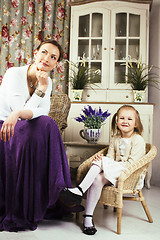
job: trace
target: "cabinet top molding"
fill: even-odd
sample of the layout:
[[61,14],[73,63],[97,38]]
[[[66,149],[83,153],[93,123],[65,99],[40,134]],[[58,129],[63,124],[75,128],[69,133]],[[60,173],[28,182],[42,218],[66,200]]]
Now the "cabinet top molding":
[[126,105],[140,105],[138,106],[147,105],[151,105],[155,106],[155,103],[150,103],[146,102],[148,103],[143,102],[139,103],[140,102],[85,102],[87,101],[76,102],[72,101],[71,104],[77,104],[75,105],[82,104],[88,104],[86,105],[93,104],[107,104],[114,105],[118,104],[123,105],[121,104]]
[[145,4],[149,4],[150,6],[150,11],[151,9],[151,5],[152,7],[153,0],[72,0],[70,3],[71,6],[79,5],[84,4],[95,2],[102,1],[114,1],[127,2],[134,3]]

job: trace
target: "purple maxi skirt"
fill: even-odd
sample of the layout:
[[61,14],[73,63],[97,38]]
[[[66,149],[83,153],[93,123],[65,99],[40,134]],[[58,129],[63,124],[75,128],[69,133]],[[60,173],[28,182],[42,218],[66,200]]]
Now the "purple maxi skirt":
[[[64,211],[63,206],[57,205],[59,193],[65,186],[71,186],[70,174],[66,154],[59,130],[54,120],[47,116],[42,116],[32,120],[21,120],[16,123],[14,135],[9,142],[4,142],[0,140],[0,231],[6,230],[7,231],[18,231],[27,229],[34,230],[37,228],[37,223],[45,218],[46,214],[49,216],[56,217]],[[3,121],[0,121],[0,130],[2,126]]]

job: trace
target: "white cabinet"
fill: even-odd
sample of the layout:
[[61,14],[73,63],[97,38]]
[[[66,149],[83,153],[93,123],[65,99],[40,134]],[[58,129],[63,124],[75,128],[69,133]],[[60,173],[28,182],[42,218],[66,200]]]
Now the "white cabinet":
[[[87,103],[89,102],[82,102],[80,103],[71,103],[71,107],[68,118],[68,126],[65,131],[64,136],[64,141],[67,142],[81,142],[85,144],[86,140],[82,139],[79,134],[80,130],[84,128],[84,127],[83,123],[79,123],[74,119],[82,114],[82,109],[89,104],[90,105],[94,108],[98,109],[100,105],[103,111],[109,110],[111,114],[111,116],[106,120],[104,125],[102,127],[102,131],[101,136],[99,142],[104,143],[106,143],[105,144],[110,142],[111,127],[111,120],[114,114],[123,103],[115,103],[93,102]],[[130,104],[137,109],[140,114],[141,119],[144,127],[144,133],[143,135],[146,142],[151,143],[152,143],[152,138],[153,118],[153,104],[149,104],[143,103],[139,104],[133,103],[134,104]]]
[[[82,58],[84,59],[89,67],[100,70],[100,76],[97,80],[96,86],[92,85],[94,89],[85,89],[83,99],[85,101],[94,101],[115,102],[119,101],[124,102],[133,102],[133,94],[129,83],[127,83],[127,79],[125,76],[128,70],[125,64],[127,63],[129,54],[134,59],[141,59],[144,63],[148,63],[148,46],[149,24],[149,10],[151,1],[146,1],[142,0],[138,1],[109,1],[87,1],[87,3],[80,1],[80,4],[75,3],[71,3],[71,23],[70,46],[70,61],[75,62],[73,63],[81,62]],[[69,87],[69,96],[71,96],[71,87]],[[148,92],[146,92],[146,103],[148,99]]]

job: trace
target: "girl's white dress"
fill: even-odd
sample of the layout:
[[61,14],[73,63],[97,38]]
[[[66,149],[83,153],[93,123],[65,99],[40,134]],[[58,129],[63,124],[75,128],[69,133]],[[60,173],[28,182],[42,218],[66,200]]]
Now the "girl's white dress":
[[[123,138],[120,136],[114,136],[111,141],[108,151],[107,156],[103,156],[101,161],[93,161],[93,164],[95,164],[101,167],[104,173],[105,178],[111,182],[115,187],[116,185],[117,179],[120,175],[123,170],[128,166],[141,158],[145,153],[145,142],[142,136],[138,134],[134,133],[130,138]],[[143,187],[144,176],[143,178],[139,185],[139,189]]]

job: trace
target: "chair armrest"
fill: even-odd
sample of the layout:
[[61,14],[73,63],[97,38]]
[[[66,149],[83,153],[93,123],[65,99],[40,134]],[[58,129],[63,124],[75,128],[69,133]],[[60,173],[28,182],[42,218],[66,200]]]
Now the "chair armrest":
[[142,174],[142,173],[146,173],[148,167],[150,163],[155,157],[157,153],[157,150],[155,146],[154,145],[150,145],[150,149],[149,152],[144,155],[141,159],[137,161],[133,164],[124,169],[121,174],[117,181],[117,188],[122,188],[124,187],[123,185],[125,184],[125,188],[131,188],[131,184],[135,189],[137,187]]
[[51,103],[50,107],[49,116],[54,119],[56,123],[59,128],[61,134],[62,134],[64,130],[67,126],[67,119],[69,112],[71,104],[71,102],[67,94],[57,94],[59,95],[55,95],[50,98]]
[[99,151],[92,156],[81,164],[78,168],[77,173],[77,183],[80,183],[87,173],[91,166],[92,162],[94,158],[97,154],[101,154],[106,155],[106,154],[108,150],[108,145],[107,147]]
[[157,153],[157,150],[155,146],[153,145],[151,145],[151,148],[148,153],[147,153],[140,159],[133,164],[132,164],[125,169],[123,171],[119,178],[122,181],[126,180],[130,175],[138,169],[142,167],[148,163],[150,163],[155,157]]

